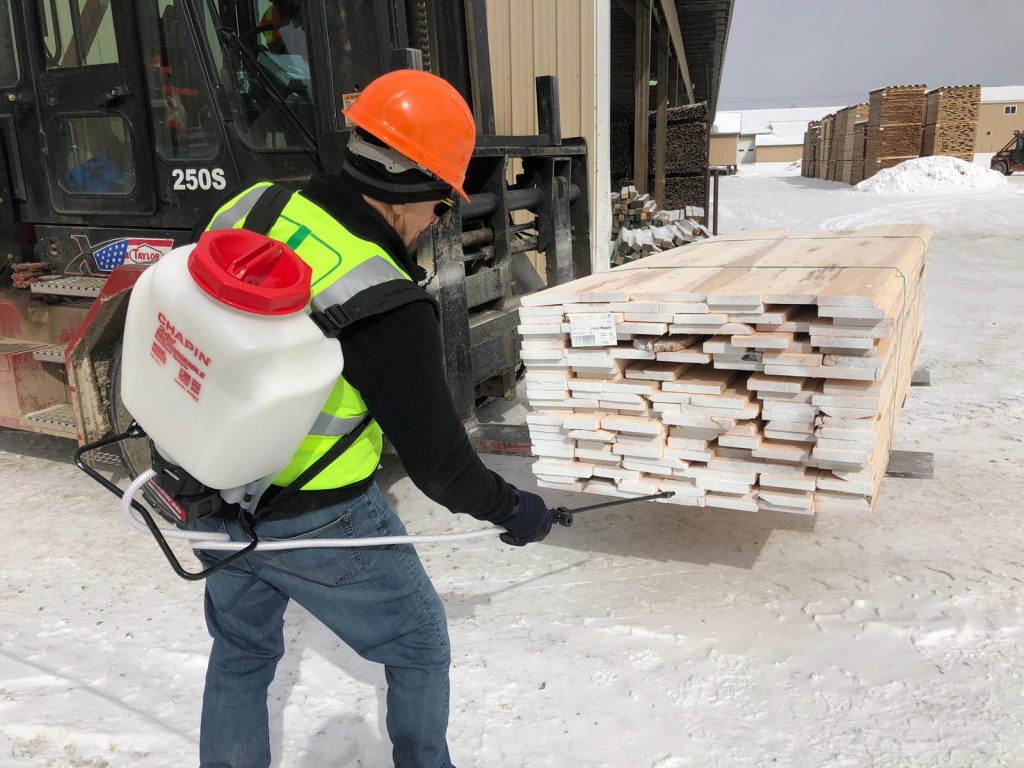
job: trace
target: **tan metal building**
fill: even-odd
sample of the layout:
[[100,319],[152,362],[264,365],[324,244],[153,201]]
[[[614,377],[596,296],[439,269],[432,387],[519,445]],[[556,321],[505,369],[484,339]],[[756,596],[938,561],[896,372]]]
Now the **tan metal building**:
[[739,135],[735,133],[715,134],[710,137],[709,160],[709,165],[723,167],[734,166],[738,165],[738,141]]
[[756,162],[760,163],[769,162],[787,162],[791,163],[802,159],[803,144],[762,144],[758,143],[756,149]]
[[979,153],[994,153],[1002,149],[1013,137],[1013,130],[1024,130],[1024,86],[1007,86],[1005,87],[983,87],[982,91],[975,151]]

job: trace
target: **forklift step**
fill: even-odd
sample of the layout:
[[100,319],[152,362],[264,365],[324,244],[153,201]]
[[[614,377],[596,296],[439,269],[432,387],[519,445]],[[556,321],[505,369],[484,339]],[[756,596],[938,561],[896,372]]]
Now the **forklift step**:
[[0,355],[23,353],[42,346],[39,342],[34,342],[11,338],[0,337]]
[[51,432],[59,432],[73,438],[77,437],[77,421],[72,406],[68,404],[58,404],[25,416],[24,421],[29,424],[34,424],[44,427]]
[[40,361],[56,363],[64,365],[66,361],[65,355],[66,349],[66,343],[61,345],[52,345],[33,350],[33,358]]
[[82,277],[70,277],[63,276],[50,279],[43,279],[31,285],[30,290],[34,294],[88,298],[94,298],[98,296],[106,282],[106,278]]

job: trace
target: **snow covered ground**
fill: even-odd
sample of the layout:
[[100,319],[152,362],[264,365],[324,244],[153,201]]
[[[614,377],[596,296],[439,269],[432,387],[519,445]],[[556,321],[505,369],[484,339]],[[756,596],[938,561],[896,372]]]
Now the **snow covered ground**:
[[[459,768],[861,768],[1018,767],[1024,764],[1024,520],[1019,513],[1024,492],[1024,364],[1018,350],[1024,327],[1024,176],[1010,177],[1011,192],[990,195],[886,196],[857,193],[845,185],[803,178],[783,166],[747,168],[722,182],[722,231],[759,227],[854,227],[876,222],[923,220],[935,227],[927,279],[926,333],[920,362],[932,369],[933,386],[912,390],[898,431],[897,448],[935,452],[935,480],[886,479],[876,513],[869,517],[796,518],[638,504],[579,518],[574,528],[556,530],[545,543],[518,550],[490,541],[457,548],[421,547],[421,553],[448,607],[454,651],[451,744]],[[197,764],[198,720],[208,641],[202,618],[202,586],[175,578],[152,541],[118,522],[112,499],[68,463],[69,443],[0,430],[0,480],[4,529],[0,547],[0,768],[176,768]],[[298,607],[288,612],[288,651],[270,693],[276,767],[390,766],[383,724],[383,675],[353,654]],[[413,532],[437,532],[474,527],[425,501],[390,461],[380,482]],[[490,464],[522,487],[534,488],[525,459],[493,458]],[[551,503],[581,505],[590,499],[550,493]]]

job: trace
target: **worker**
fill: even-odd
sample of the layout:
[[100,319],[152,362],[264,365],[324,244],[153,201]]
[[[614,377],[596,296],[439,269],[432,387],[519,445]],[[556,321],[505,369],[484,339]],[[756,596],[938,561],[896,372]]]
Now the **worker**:
[[[374,481],[385,433],[415,485],[437,504],[507,529],[501,540],[517,546],[542,540],[550,531],[552,515],[539,495],[518,489],[484,466],[470,444],[447,389],[436,303],[415,282],[425,277],[412,256],[419,236],[443,216],[462,189],[475,141],[475,123],[467,104],[450,84],[429,73],[401,69],[372,81],[344,113],[355,124],[338,175],[317,175],[289,199],[267,234],[290,245],[312,268],[312,307],[318,317],[338,320],[345,371],[294,458],[260,502],[264,509],[280,488],[296,478],[368,412],[373,420],[344,453],[258,525],[260,538],[287,539],[394,536],[407,533]],[[200,747],[202,767],[265,768],[270,762],[266,693],[284,649],[283,613],[293,598],[364,658],[384,664],[388,688],[386,721],[396,768],[451,768],[447,742],[450,647],[444,608],[412,545],[373,548],[295,549],[253,554],[212,574],[206,581],[206,618],[213,641],[203,702]],[[215,214],[209,228],[240,226],[270,187],[264,183],[235,196]],[[194,530],[226,532],[240,542],[248,539],[232,514],[193,523]],[[201,550],[200,558],[207,568],[226,555]]]
[[260,26],[264,29],[263,36],[270,53],[300,56],[304,59],[308,58],[307,42],[303,24],[301,0],[271,0],[271,4],[261,17]]

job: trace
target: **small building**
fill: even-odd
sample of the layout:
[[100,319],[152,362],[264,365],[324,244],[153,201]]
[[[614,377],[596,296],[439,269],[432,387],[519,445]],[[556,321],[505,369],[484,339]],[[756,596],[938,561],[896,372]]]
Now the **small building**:
[[810,121],[817,120],[841,108],[841,106],[730,111],[718,111],[712,130],[710,153],[711,157],[710,164],[723,166],[759,162],[794,162],[801,159],[804,136]]
[[780,125],[771,133],[755,134],[755,162],[784,162],[791,163],[802,159],[804,135],[809,121],[787,122]]
[[979,110],[978,126],[975,151],[979,153],[994,153],[1002,149],[1013,137],[1014,130],[1024,130],[1024,86],[1006,86],[1002,87],[982,87],[981,92],[981,102]]

